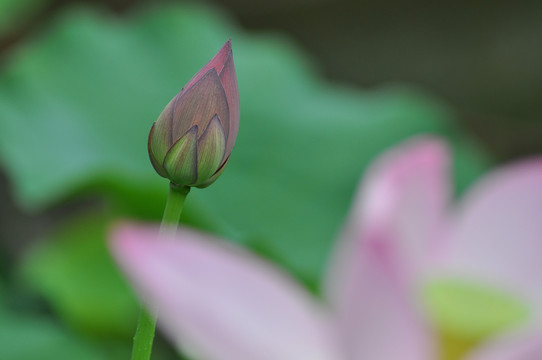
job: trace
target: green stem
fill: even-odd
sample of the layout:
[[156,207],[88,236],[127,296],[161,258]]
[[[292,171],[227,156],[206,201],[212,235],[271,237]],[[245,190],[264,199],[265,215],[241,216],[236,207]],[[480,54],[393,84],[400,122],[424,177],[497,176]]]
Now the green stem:
[[[151,355],[156,323],[156,318],[152,315],[142,308],[140,312],[137,328],[134,338],[131,360],[149,360]],[[185,199],[191,188],[170,183],[170,189],[160,228],[159,237],[170,231],[175,231],[178,225]]]
[[187,194],[188,194],[191,188],[187,186],[182,186],[170,183],[170,189],[160,228],[160,233],[163,234],[164,230],[168,228],[171,229],[176,229],[180,219],[181,214]]

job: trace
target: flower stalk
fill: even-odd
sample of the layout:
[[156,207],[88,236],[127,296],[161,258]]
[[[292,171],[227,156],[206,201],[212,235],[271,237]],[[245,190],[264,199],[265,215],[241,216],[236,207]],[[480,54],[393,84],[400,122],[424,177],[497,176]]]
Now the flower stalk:
[[133,339],[132,357],[130,358],[133,360],[146,360],[150,359],[154,337],[156,322],[156,318],[148,312],[143,308],[140,311],[136,332]]
[[[140,311],[136,332],[133,339],[132,360],[149,360],[151,356],[157,318],[142,307]],[[170,188],[160,228],[159,237],[167,233],[174,233],[178,226],[185,200],[191,188],[187,186],[181,186],[170,182]]]
[[186,197],[190,191],[191,187],[179,185],[170,182],[170,188],[160,228],[160,235],[162,235],[167,231],[171,230],[172,231],[176,230],[177,226],[178,225]]

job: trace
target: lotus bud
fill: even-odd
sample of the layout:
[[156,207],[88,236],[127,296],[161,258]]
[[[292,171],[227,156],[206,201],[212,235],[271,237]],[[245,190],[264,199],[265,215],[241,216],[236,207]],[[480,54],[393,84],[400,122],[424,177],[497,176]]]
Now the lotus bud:
[[152,165],[159,175],[178,185],[203,188],[213,183],[223,171],[228,161],[237,136],[240,118],[240,110],[238,89],[230,39],[208,64],[203,67],[167,105],[151,128],[148,141],[148,149]]

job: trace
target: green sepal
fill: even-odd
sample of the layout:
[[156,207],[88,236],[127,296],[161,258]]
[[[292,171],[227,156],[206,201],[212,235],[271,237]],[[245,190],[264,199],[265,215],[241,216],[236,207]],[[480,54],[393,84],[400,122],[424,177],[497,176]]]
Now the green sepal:
[[215,182],[218,177],[223,173],[229,160],[229,156],[215,173],[209,179],[204,182],[195,186],[198,188],[205,188],[209,186]]
[[224,156],[226,144],[226,138],[224,130],[218,116],[214,115],[209,124],[199,139],[197,145],[197,171],[198,175],[197,182],[198,184],[207,180],[218,170]]
[[197,179],[197,136],[198,128],[197,126],[193,126],[171,147],[165,157],[163,165],[169,176],[167,177],[174,183],[180,185],[190,185],[195,183]]

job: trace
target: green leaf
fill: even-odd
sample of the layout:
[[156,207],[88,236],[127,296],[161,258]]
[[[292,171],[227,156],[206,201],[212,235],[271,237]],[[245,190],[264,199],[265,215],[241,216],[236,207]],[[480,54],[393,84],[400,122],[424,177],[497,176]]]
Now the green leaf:
[[26,24],[31,16],[35,15],[38,11],[43,9],[48,2],[45,0],[0,0],[0,36],[19,27]]
[[24,316],[2,313],[2,321],[0,321],[0,359],[21,360],[37,359],[44,360],[58,360],[60,355],[64,359],[93,360],[102,360],[106,357],[89,344],[79,339],[53,322],[45,318]]
[[25,282],[45,296],[62,319],[76,329],[91,335],[105,337],[128,337],[132,335],[135,328],[139,306],[132,293],[110,256],[105,241],[109,221],[103,217],[94,215],[80,218],[69,223],[32,250],[26,257],[21,269]]
[[208,189],[192,191],[187,201],[186,218],[223,236],[247,243],[272,257],[311,283],[316,282],[323,268],[331,243],[343,220],[359,178],[368,163],[384,149],[414,134],[431,133],[446,135],[456,143],[463,155],[457,165],[463,187],[482,169],[479,152],[465,146],[456,129],[451,125],[453,118],[447,108],[435,100],[411,88],[395,86],[364,92],[327,83],[317,75],[311,62],[287,40],[277,35],[253,36],[242,33],[220,13],[207,8],[176,4],[153,8],[121,20],[84,9],[68,11],[36,41],[18,49],[0,75],[0,158],[10,177],[19,202],[29,209],[39,209],[58,202],[85,188],[112,195],[114,205],[142,217],[155,216],[161,212],[168,186],[167,181],[156,175],[150,163],[146,148],[148,132],[162,109],[199,68],[205,64],[228,38],[232,37],[241,101],[241,121],[238,139],[224,174]]

